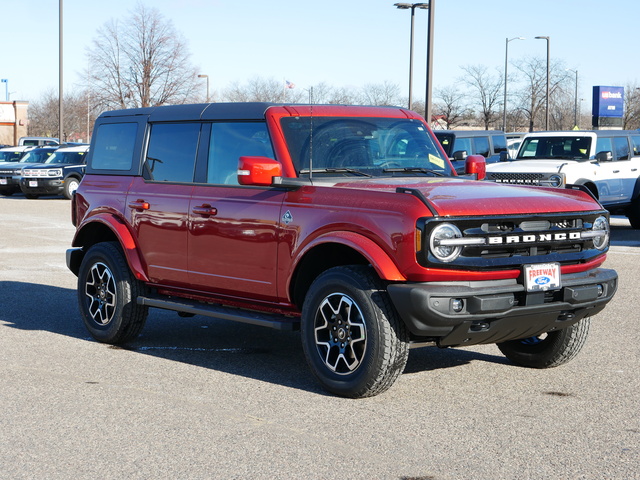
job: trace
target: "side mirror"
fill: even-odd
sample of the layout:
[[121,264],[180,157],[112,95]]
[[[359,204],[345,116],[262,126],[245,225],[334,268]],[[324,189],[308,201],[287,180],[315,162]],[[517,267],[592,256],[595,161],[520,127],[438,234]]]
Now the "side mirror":
[[456,160],[464,160],[467,158],[467,154],[468,155],[466,150],[460,150],[453,153],[453,159]]
[[595,159],[599,162],[613,161],[613,156],[611,151],[602,151],[597,153]]
[[475,174],[477,180],[482,180],[486,178],[486,162],[485,158],[481,155],[471,155],[467,157],[465,163],[465,174],[472,175],[470,174]]
[[509,160],[509,156],[508,152],[503,150],[503,151],[500,152],[499,157],[499,161],[501,162],[505,162]]
[[268,186],[272,185],[274,177],[282,177],[282,165],[277,161],[267,157],[251,156],[244,156],[239,158],[238,179],[239,185],[245,185]]

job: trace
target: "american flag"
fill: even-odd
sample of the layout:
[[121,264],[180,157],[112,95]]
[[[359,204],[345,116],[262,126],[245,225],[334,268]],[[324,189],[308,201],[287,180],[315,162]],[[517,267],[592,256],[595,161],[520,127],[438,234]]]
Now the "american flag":
[[292,89],[295,88],[295,84],[287,80],[285,82],[286,88]]

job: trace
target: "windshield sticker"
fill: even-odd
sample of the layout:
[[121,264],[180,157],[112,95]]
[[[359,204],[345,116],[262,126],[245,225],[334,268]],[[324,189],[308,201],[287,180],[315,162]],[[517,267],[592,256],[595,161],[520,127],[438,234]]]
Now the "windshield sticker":
[[433,164],[439,167],[444,168],[445,164],[444,165],[444,160],[432,154],[429,154],[429,161]]

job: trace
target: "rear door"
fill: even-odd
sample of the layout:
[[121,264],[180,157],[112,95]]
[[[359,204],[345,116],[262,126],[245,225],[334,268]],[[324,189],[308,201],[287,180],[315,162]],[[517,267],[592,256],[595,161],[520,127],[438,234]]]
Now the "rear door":
[[171,286],[188,286],[189,282],[187,258],[187,240],[189,213],[189,204],[192,193],[196,153],[201,127],[196,121],[182,123],[157,123],[151,125],[148,145],[144,159],[142,177],[135,177],[129,189],[125,208],[147,265],[147,272],[152,283]]

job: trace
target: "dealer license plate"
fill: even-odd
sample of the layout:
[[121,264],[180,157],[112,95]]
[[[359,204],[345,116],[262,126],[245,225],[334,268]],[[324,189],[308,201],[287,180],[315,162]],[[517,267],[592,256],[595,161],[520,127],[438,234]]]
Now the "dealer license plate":
[[30,180],[29,183],[29,187],[36,187],[38,186],[38,182],[34,180]]
[[525,265],[524,270],[525,288],[529,292],[552,290],[561,289],[561,282],[560,265],[557,263],[550,263],[548,264],[541,264]]

